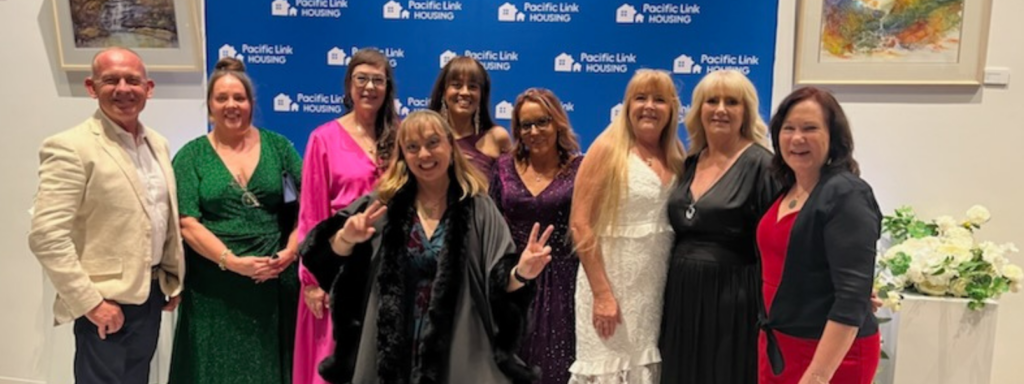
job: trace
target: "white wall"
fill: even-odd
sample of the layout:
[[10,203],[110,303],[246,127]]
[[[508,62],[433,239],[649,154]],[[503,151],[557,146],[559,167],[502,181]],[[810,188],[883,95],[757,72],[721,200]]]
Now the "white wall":
[[[994,0],[988,58],[988,66],[1008,67],[1018,72],[1008,88],[906,87],[833,87],[851,120],[864,177],[873,185],[883,210],[890,211],[901,204],[913,204],[922,215],[957,214],[976,202],[988,206],[995,216],[979,237],[998,241],[1015,241],[1024,246],[1024,207],[1017,198],[1024,186],[1024,172],[1014,168],[1024,165],[1024,87],[1024,52],[1019,41],[1024,32],[1019,16],[1024,14],[1024,1]],[[0,179],[3,185],[0,189],[0,243],[5,251],[0,261],[0,384],[70,382],[70,327],[50,328],[52,291],[27,247],[28,213],[36,183],[37,149],[43,138],[80,122],[96,108],[95,101],[86,97],[81,85],[83,74],[68,75],[59,70],[54,48],[51,0],[0,0],[0,71],[4,76],[0,115],[8,131],[0,135]],[[157,82],[156,95],[143,114],[144,121],[168,137],[175,149],[202,132],[205,125],[201,74],[152,74]],[[1024,373],[1017,348],[1024,340],[1024,295],[1010,295],[1001,301],[993,383],[1003,384],[1020,383]],[[773,106],[791,90],[796,0],[781,0]],[[1015,260],[1024,264],[1024,254]]]
[[[861,165],[862,175],[873,187],[883,211],[889,213],[899,205],[912,204],[923,217],[945,214],[962,217],[967,208],[974,204],[986,205],[993,214],[993,220],[978,233],[979,238],[1000,242],[1013,241],[1024,249],[1024,206],[1020,198],[1024,187],[1024,150],[1020,147],[1024,140],[1024,50],[1020,40],[1024,33],[1024,25],[1019,18],[1024,12],[1024,0],[992,0],[993,5],[987,61],[988,66],[1013,69],[1010,86],[985,88],[864,86],[831,87],[851,121],[856,147],[854,155]],[[992,383],[1015,384],[1024,382],[1023,353],[1017,350],[1024,342],[1024,293],[1003,297],[999,310]],[[780,0],[773,105],[777,105],[792,89],[797,0]],[[1024,265],[1024,254],[1017,254],[1013,261]]]

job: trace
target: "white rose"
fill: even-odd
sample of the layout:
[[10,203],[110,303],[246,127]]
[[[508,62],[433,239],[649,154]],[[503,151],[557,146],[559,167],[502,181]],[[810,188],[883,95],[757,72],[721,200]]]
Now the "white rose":
[[935,296],[945,296],[947,289],[948,288],[944,285],[931,284],[927,280],[919,283],[915,284],[917,290],[928,295]]
[[964,297],[968,294],[966,290],[969,282],[967,279],[955,279],[949,287],[950,292],[957,297]]
[[1018,283],[1024,278],[1024,271],[1017,265],[1010,264],[1006,265],[1002,269],[1002,275],[1007,278],[1011,280],[1011,282]]
[[991,217],[989,211],[984,207],[980,205],[976,205],[967,210],[967,219],[969,223],[979,226],[989,221]]
[[949,216],[941,216],[937,218],[934,221],[937,226],[940,233],[946,233],[951,229],[959,226],[955,219]]

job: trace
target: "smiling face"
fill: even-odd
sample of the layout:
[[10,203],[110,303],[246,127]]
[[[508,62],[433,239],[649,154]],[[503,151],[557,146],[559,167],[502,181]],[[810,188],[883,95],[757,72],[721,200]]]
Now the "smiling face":
[[449,80],[445,90],[444,97],[449,113],[457,115],[467,116],[472,115],[476,112],[479,107],[481,95],[481,86],[476,78],[466,75],[459,75]]
[[825,116],[819,103],[812,99],[808,99],[796,104],[785,117],[778,136],[780,153],[784,161],[793,171],[797,179],[808,177],[816,177],[828,159],[830,138],[829,129],[825,121]]
[[637,92],[629,99],[628,118],[632,127],[634,135],[639,138],[653,139],[656,142],[672,117],[670,104],[671,96],[659,91],[652,89],[644,89]]
[[522,104],[519,110],[517,122],[519,126],[521,138],[526,146],[531,157],[536,156],[546,156],[557,155],[557,149],[558,129],[555,125],[554,119],[542,105],[531,101],[527,101]]
[[448,177],[448,170],[452,160],[452,146],[442,127],[437,127],[430,123],[426,123],[404,129],[399,141],[403,159],[410,171],[420,185],[426,185],[433,184],[444,178]]
[[388,82],[385,68],[368,64],[361,64],[353,68],[351,77],[349,83],[350,85],[349,94],[352,100],[354,109],[367,111],[375,114],[383,104],[386,94]]
[[745,109],[742,97],[736,92],[728,92],[725,88],[720,86],[710,92],[706,97],[701,107],[700,115],[702,125],[707,135],[725,134],[726,135],[740,135],[744,120]]
[[138,117],[152,93],[154,82],[147,78],[145,69],[140,58],[130,51],[115,49],[111,49],[100,54],[94,59],[92,75],[85,80],[87,90],[91,96],[99,101],[100,109],[114,122],[124,128],[134,129],[138,122]]
[[214,123],[214,129],[239,130],[248,128],[251,122],[252,110],[252,105],[242,82],[233,75],[223,75],[214,84],[208,104],[210,108],[211,117]]

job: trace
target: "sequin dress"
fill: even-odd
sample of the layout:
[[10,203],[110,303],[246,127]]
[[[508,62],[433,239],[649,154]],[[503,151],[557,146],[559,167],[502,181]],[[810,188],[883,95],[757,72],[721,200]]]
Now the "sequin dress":
[[579,260],[574,252],[569,233],[569,218],[574,181],[583,156],[577,156],[558,173],[548,186],[534,197],[527,188],[516,169],[512,155],[506,154],[499,158],[491,179],[490,193],[507,222],[518,252],[522,252],[535,222],[543,226],[554,225],[555,229],[547,244],[552,247],[552,260],[537,280],[537,294],[533,303],[530,321],[531,327],[520,349],[520,356],[528,365],[540,367],[543,375],[538,384],[565,384],[569,378],[569,367],[575,357],[574,308],[574,297]]
[[[186,272],[178,323],[174,338],[169,380],[173,384],[263,383],[274,384],[290,383],[298,292],[298,282],[295,263],[277,278],[258,284],[248,277],[220,269],[216,263],[198,254],[185,243]],[[180,215],[194,217],[238,256],[269,256],[283,249],[287,239],[280,229],[277,214],[283,203],[281,171],[286,168],[291,175],[301,175],[301,159],[290,142],[279,134],[261,129],[260,159],[244,189],[237,184],[205,135],[188,142],[175,156],[173,164],[177,181]],[[255,196],[258,206],[243,197],[245,189]]]
[[486,177],[490,175],[495,159],[482,152],[476,148],[476,143],[486,136],[488,131],[484,131],[476,134],[466,136],[456,140],[456,143],[464,156]]

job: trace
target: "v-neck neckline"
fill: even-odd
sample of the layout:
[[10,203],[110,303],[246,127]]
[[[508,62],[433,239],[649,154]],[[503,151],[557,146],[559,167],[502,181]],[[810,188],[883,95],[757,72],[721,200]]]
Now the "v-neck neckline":
[[[251,191],[250,186],[261,168],[266,150],[265,141],[266,138],[258,128],[251,128],[256,130],[260,137],[258,158],[256,164],[251,172],[245,185],[238,184],[239,187],[247,191]],[[214,145],[213,139],[204,135],[204,138],[208,148],[218,160],[220,167],[229,177],[236,185],[238,182],[235,178],[235,176],[224,160],[217,151]]]
[[699,198],[694,198],[692,187],[693,181],[696,179],[697,165],[700,161],[700,154],[697,155],[694,165],[693,175],[690,179],[686,186],[687,194],[690,200],[690,205],[694,206],[701,201],[707,196],[711,194],[718,186],[736,167],[736,166],[749,150],[751,150],[754,144],[752,143],[745,148],[744,148],[734,161],[730,164],[728,169],[719,176],[710,187],[701,194]]
[[659,174],[649,165],[644,161],[640,155],[631,150],[630,153],[630,157],[635,159],[639,164],[644,169],[649,173],[653,175],[659,186],[662,191],[672,186],[675,180],[675,174],[671,175],[667,181],[663,180]]
[[338,128],[351,145],[352,145],[362,154],[362,158],[370,163],[375,165],[376,161],[372,157],[372,155],[363,148],[356,140],[343,124],[337,120]]
[[[556,172],[554,176],[549,183],[542,188],[539,192],[535,194],[531,191],[523,178],[523,175],[519,173],[514,160],[511,160],[512,166],[512,170],[515,175],[520,185],[530,196],[530,197],[535,199],[545,194],[559,178],[562,174],[564,170],[564,166],[560,166],[558,172]],[[574,159],[569,161],[576,160]]]

